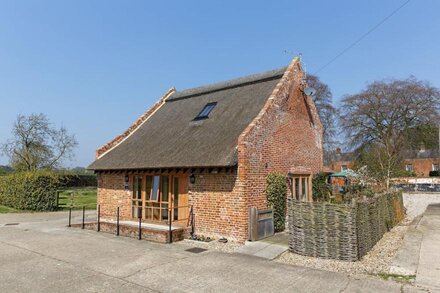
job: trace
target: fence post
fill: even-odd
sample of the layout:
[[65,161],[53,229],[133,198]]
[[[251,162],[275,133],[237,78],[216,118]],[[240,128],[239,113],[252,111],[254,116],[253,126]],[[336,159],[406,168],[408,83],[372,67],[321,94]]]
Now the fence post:
[[59,206],[59,196],[60,192],[58,189],[56,192],[56,207],[58,210]]
[[169,242],[171,245],[172,241],[172,218],[171,220],[172,213],[170,208],[168,213],[169,221]]
[[82,217],[82,229],[84,229],[85,223],[85,206],[83,206]]
[[69,216],[68,227],[71,227],[71,217],[72,207],[69,207]]
[[100,232],[100,205],[98,205],[98,212],[97,227],[97,231]]
[[195,227],[194,222],[195,224],[194,217],[193,206],[191,205],[190,213],[191,219],[191,238],[194,240]]
[[138,214],[139,220],[139,231],[138,240],[141,240],[142,234],[141,236],[142,232],[142,226],[141,228],[142,220],[142,208],[138,209],[139,212],[140,210],[139,216]]
[[117,227],[116,236],[119,236],[119,207],[117,207]]

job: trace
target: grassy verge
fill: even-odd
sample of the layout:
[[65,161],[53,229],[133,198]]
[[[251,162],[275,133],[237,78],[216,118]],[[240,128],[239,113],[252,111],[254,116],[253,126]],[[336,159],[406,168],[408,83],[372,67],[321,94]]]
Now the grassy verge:
[[1,206],[0,204],[0,213],[15,213],[22,212],[18,210],[10,207],[5,206]]
[[88,209],[96,209],[97,193],[97,187],[81,187],[79,188],[71,188],[67,190],[62,191],[59,195],[59,209],[64,210],[68,210],[72,202],[72,193],[73,195],[73,205],[74,209],[82,209],[83,205]]
[[388,273],[377,273],[379,274],[375,274],[379,277],[386,280],[392,280],[403,283],[410,283],[414,281],[416,276],[414,275],[403,275]]

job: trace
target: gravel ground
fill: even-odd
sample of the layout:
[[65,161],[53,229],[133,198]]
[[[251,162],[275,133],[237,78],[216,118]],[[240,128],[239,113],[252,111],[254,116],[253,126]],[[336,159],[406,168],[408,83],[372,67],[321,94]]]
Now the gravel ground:
[[216,239],[210,242],[205,242],[187,239],[184,239],[181,243],[186,244],[193,246],[203,248],[210,250],[214,250],[223,252],[227,253],[231,253],[235,252],[238,248],[242,246],[244,244],[241,244],[229,241],[226,243],[222,243],[217,240],[219,239]]
[[408,226],[400,225],[395,227],[389,232],[384,234],[383,238],[379,240],[369,253],[363,257],[359,262],[351,262],[302,256],[292,253],[288,251],[281,255],[276,261],[290,264],[337,272],[343,272],[351,275],[388,273],[390,268],[391,263],[398,250],[401,245]]
[[[423,213],[429,203],[440,203],[440,194],[412,194],[404,193],[404,204],[407,209],[407,216],[401,225],[395,227],[383,236],[367,255],[357,262],[350,262],[310,257],[295,254],[287,251],[274,261],[295,265],[337,272],[341,272],[353,275],[388,273],[393,259],[401,245],[409,223],[417,216]],[[181,243],[193,246],[229,253],[233,253],[242,245],[234,242],[220,243],[217,239],[210,242],[203,242],[186,239]]]

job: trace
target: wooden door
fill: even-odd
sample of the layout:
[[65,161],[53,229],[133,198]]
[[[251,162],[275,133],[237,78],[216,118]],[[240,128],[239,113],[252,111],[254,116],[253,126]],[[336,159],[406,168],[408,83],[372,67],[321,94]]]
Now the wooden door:
[[186,225],[188,223],[189,211],[188,183],[189,177],[186,175],[177,175],[179,176],[174,176],[173,181],[173,220],[182,225]]

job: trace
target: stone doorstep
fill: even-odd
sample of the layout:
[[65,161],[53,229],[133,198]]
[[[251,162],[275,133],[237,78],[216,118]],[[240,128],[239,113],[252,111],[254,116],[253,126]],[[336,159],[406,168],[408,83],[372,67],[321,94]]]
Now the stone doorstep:
[[[146,223],[142,222],[141,225],[142,228],[150,229],[152,230],[169,231],[169,225],[158,224],[150,223]],[[119,225],[124,225],[136,227],[138,228],[140,222],[136,221],[119,221]],[[104,223],[110,223],[116,225],[118,221],[112,220],[100,220],[101,224]],[[176,226],[171,226],[172,231],[181,229],[185,229],[184,227]]]

